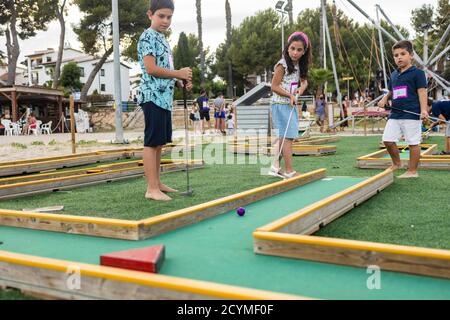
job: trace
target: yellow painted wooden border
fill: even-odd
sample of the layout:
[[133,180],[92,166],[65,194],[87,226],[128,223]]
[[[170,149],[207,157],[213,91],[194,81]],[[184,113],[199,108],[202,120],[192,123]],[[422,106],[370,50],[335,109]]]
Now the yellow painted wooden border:
[[273,222],[262,227],[257,229],[257,231],[272,232],[278,230],[287,225],[304,217],[313,213],[317,210],[338,200],[349,195],[357,190],[369,185],[386,176],[393,174],[392,170],[388,169],[386,171],[353,186],[327,198],[317,202],[309,206]]
[[[46,219],[54,221],[63,221],[81,223],[89,223],[103,225],[107,225],[124,227],[137,228],[141,225],[151,225],[177,218],[178,217],[191,214],[225,203],[229,202],[251,195],[268,190],[272,188],[291,184],[296,181],[305,179],[318,174],[326,173],[326,169],[320,169],[285,181],[281,181],[260,187],[237,194],[226,197],[206,203],[183,209],[155,217],[137,221],[130,220],[110,219],[91,217],[85,217],[66,215],[59,215],[44,213],[25,212],[12,210],[6,210],[0,209],[0,215],[8,216],[25,217],[40,219]],[[197,162],[201,160],[193,160]],[[91,176],[96,173],[88,175]]]
[[445,250],[410,246],[396,245],[381,243],[333,238],[329,238],[305,235],[301,235],[281,233],[273,232],[257,231],[253,233],[254,238],[268,240],[290,243],[298,243],[312,245],[360,250],[372,251],[384,253],[388,253],[438,259],[446,260],[450,260],[450,250]]
[[[295,145],[295,143],[292,147],[292,151],[299,150],[305,150],[324,149],[336,149],[336,146],[322,145]],[[276,148],[270,147],[266,147],[263,145],[258,144],[254,145],[248,144],[238,144],[236,145],[232,145],[229,147],[234,149],[239,148],[246,148],[244,149],[253,148],[258,148],[272,150]]]
[[42,219],[56,221],[61,221],[79,223],[87,223],[101,225],[107,225],[124,227],[137,228],[139,227],[139,221],[112,219],[92,217],[87,217],[67,215],[60,215],[45,213],[37,213],[31,212],[0,209],[0,216],[13,216],[19,218],[29,218]]
[[293,222],[303,218],[319,209],[336,201],[363,187],[375,182],[389,174],[394,173],[389,169],[382,173],[363,182],[328,198],[311,205],[297,212],[282,218],[267,225],[257,229],[253,234],[254,239],[258,239],[286,243],[297,243],[327,247],[370,251],[382,253],[387,253],[433,259],[450,260],[450,250],[446,250],[411,246],[398,245],[345,239],[319,237],[315,236],[284,233],[276,232],[278,230],[288,225]]
[[139,285],[191,293],[226,299],[231,299],[254,300],[258,299],[269,300],[287,300],[310,299],[305,297],[247,288],[189,279],[134,271],[130,271],[116,268],[106,267],[39,257],[0,251],[0,261],[15,264],[38,268],[51,270],[65,273],[69,270],[75,267],[79,268],[81,275],[86,276],[131,283]]
[[[12,184],[0,185],[0,189],[5,189],[24,186],[41,184],[69,180],[102,175],[113,173],[118,173],[138,169],[139,165],[135,167],[125,168],[103,171],[88,173],[77,175],[72,175],[61,177],[57,177],[53,178],[34,181],[29,181],[17,183]],[[73,173],[86,172],[90,170],[94,170],[110,168],[117,166],[130,165],[134,164],[138,165],[144,163],[141,161],[133,161],[131,162],[124,162],[124,163],[108,165],[90,168],[62,172],[62,174],[67,173]],[[162,162],[161,167],[170,167],[184,164],[185,162],[182,161],[178,162]],[[36,177],[49,176],[56,175],[51,173],[49,174],[36,175]],[[188,163],[193,164],[203,162],[200,160],[193,160]],[[10,179],[14,180],[15,179],[21,179],[21,177],[16,177],[14,178],[7,178],[4,180],[0,180],[0,181],[7,181]]]
[[[141,223],[140,221],[113,219],[91,217],[87,217],[68,215],[58,215],[46,213],[39,213],[1,209],[0,207],[0,216],[14,216],[20,218],[29,218],[42,219],[56,221],[62,221],[78,223],[88,223],[92,224],[116,226],[121,227],[138,228]],[[118,170],[82,175],[73,177],[81,177],[104,174],[114,172],[121,172],[126,170],[130,170],[130,168]],[[183,162],[177,162],[170,160],[164,160],[162,166],[170,167],[176,165],[183,164]],[[36,182],[32,181],[23,183],[5,185],[0,187],[11,187],[31,184]],[[57,179],[52,179],[42,180],[41,183],[44,182],[64,180],[62,177]],[[198,163],[203,162],[200,160],[193,160],[189,163]],[[79,170],[83,172],[89,169]],[[70,176],[63,178],[71,178]],[[140,160],[135,162],[141,162]]]
[[49,163],[54,162],[56,163],[71,160],[81,159],[85,158],[98,156],[102,155],[106,155],[123,154],[129,152],[139,152],[143,151],[143,148],[132,148],[128,149],[108,150],[91,152],[87,153],[83,153],[75,155],[71,155],[51,157],[37,158],[33,159],[2,162],[0,164],[0,169],[5,168],[10,168],[28,165]]
[[[378,161],[383,160],[390,161],[390,159],[384,159],[380,157],[388,154],[387,150],[386,149],[382,149],[373,153],[357,158],[358,161],[366,160],[369,161]],[[421,144],[421,148],[425,148],[427,149],[422,152],[421,153],[421,157],[427,157],[425,158],[431,157],[435,157],[433,156],[428,155],[429,152],[434,151],[436,147],[437,149],[438,144]],[[420,161],[424,160],[426,159],[420,159],[422,160]],[[401,159],[404,160],[406,159]]]
[[195,206],[188,208],[179,210],[148,219],[142,220],[140,222],[147,226],[152,225],[171,220],[172,219],[188,215],[213,207],[218,206],[222,204],[230,202],[255,194],[277,187],[293,184],[296,181],[306,179],[315,175],[322,174],[326,174],[326,169],[320,169],[299,176],[294,178],[283,181],[278,182],[260,187],[237,194],[226,197],[206,203]]
[[[24,179],[49,177],[61,175],[65,175],[64,179],[65,178],[72,178],[79,177],[92,176],[93,172],[87,174],[88,171],[93,171],[97,170],[99,174],[102,173],[106,173],[117,172],[113,170],[103,171],[104,170],[111,169],[115,167],[125,166],[129,165],[129,168],[122,168],[128,170],[132,170],[137,168],[143,165],[143,160],[134,160],[136,161],[131,161],[112,164],[101,165],[90,168],[78,169],[74,170],[58,171],[48,173],[44,173],[24,176],[17,176],[9,178],[0,178],[0,188],[7,185],[1,185],[2,183],[14,181],[19,181]],[[165,160],[161,160],[161,167],[168,167],[182,164],[186,163],[183,161]],[[188,163],[195,164],[202,163],[202,160],[192,160]],[[20,184],[10,184],[7,186],[20,186]],[[49,182],[49,180],[57,179],[56,177],[52,179],[48,179],[44,182]],[[72,176],[65,176],[68,174],[75,174]],[[83,174],[74,176],[78,173],[85,173]],[[27,181],[30,182],[38,182],[36,181]],[[130,166],[137,165],[134,167]]]

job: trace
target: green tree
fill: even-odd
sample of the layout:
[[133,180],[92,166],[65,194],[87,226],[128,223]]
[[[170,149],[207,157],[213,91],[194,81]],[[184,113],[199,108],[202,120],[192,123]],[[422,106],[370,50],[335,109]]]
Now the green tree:
[[204,86],[205,82],[206,68],[206,56],[204,51],[203,42],[203,34],[202,21],[201,0],[196,0],[197,21],[198,29],[199,48],[200,54],[200,80],[201,86]]
[[[442,37],[445,31],[450,23],[450,2],[447,0],[438,0],[438,5],[437,5],[435,22],[436,30],[436,38],[439,39]],[[447,39],[447,45],[450,41],[450,39]]]
[[[232,17],[231,8],[230,4],[228,0],[226,0],[225,4],[226,20],[226,40],[227,48],[231,45],[232,39]],[[233,69],[231,57],[227,54],[227,58],[226,56],[228,66],[227,75],[227,96],[232,98],[233,94]]]
[[412,9],[411,16],[412,14],[411,22],[414,29],[417,35],[423,36],[424,32],[424,25],[430,24],[432,26],[434,23],[434,6],[425,4],[420,7],[413,10]]
[[175,47],[173,51],[174,63],[175,69],[178,69],[186,67],[193,67],[195,63],[193,53],[189,45],[189,42],[187,37],[185,33],[181,31],[179,38],[177,46]]
[[[351,84],[351,91],[358,90],[363,91],[367,86],[372,87],[374,83],[377,72],[382,69],[381,57],[377,33],[375,28],[371,25],[367,24],[362,25],[356,22],[348,16],[342,10],[337,9],[334,14],[332,6],[327,6],[327,18],[329,22],[330,34],[334,52],[337,58],[340,50],[343,60],[337,62],[337,72],[339,78],[350,75],[356,79]],[[316,9],[308,9],[301,12],[297,18],[295,29],[304,31],[308,34],[312,45],[313,55],[313,66],[316,68],[323,68],[323,62],[320,58],[321,41],[320,38],[321,12],[320,7]],[[392,47],[393,42],[385,36],[383,42],[386,52],[388,71],[394,69],[394,64],[390,48]],[[383,27],[392,34],[394,33],[393,28],[382,22]],[[396,27],[407,37],[409,36],[407,30],[399,26]],[[331,69],[331,64],[329,58],[327,60],[328,69]],[[333,88],[333,84],[329,84],[329,89]],[[327,48],[327,57],[329,57],[329,52]]]
[[53,90],[58,88],[61,74],[61,69],[63,54],[65,38],[66,31],[65,22],[65,15],[67,15],[66,5],[68,0],[62,0],[54,2],[54,9],[53,9],[56,13],[56,17],[60,24],[60,33],[58,53],[56,64],[53,76],[52,86]]
[[[112,23],[111,12],[112,14],[111,0],[74,0],[74,2],[79,8],[84,15],[79,24],[73,29],[82,45],[83,52],[96,56],[100,55],[100,58],[87,80],[81,91],[81,99],[85,100],[88,92],[97,74],[113,51],[112,36]],[[124,51],[128,54],[133,51],[129,46],[136,46],[136,40],[149,25],[150,23],[145,13],[148,9],[148,0],[121,0],[119,3],[119,24],[121,44],[125,47]]]
[[315,92],[315,96],[319,96],[322,92],[322,88],[325,83],[333,79],[333,72],[330,70],[318,68],[314,69],[311,69],[309,75],[309,88]]
[[55,13],[53,9],[56,0],[4,0],[0,2],[0,27],[4,33],[6,38],[6,43],[8,66],[8,78],[7,85],[11,86],[15,84],[16,72],[17,64],[20,53],[20,48],[19,39],[24,40],[34,36],[38,30],[46,30],[48,23],[55,18]]
[[62,70],[60,82],[61,86],[65,89],[65,91],[71,92],[72,91],[79,91],[82,89],[82,85],[80,81],[81,74],[81,70],[75,62],[70,62],[65,65],[64,66]]
[[[450,23],[449,19],[450,13],[450,4],[448,0],[439,0],[436,12],[436,16],[435,21],[436,30],[433,43],[436,45],[443,36],[448,27]],[[449,80],[448,71],[450,67],[449,67],[447,63],[447,68],[448,69],[444,70],[445,66],[445,55],[438,63],[438,71],[441,72],[447,77],[446,80]],[[448,36],[444,43],[440,50],[442,50],[447,47],[450,43],[450,36]]]
[[239,28],[233,32],[233,37],[231,45],[229,49],[229,53],[235,69],[241,74],[245,76],[252,74],[260,74],[266,71],[268,72],[272,70],[275,62],[280,59],[281,55],[279,43],[273,39],[279,39],[280,31],[279,30],[280,19],[276,12],[272,9],[258,12],[255,16],[245,18]]
[[219,76],[223,79],[228,79],[230,69],[229,62],[231,63],[233,77],[232,84],[237,87],[237,91],[240,95],[244,90],[247,83],[246,77],[251,74],[260,74],[266,72],[270,73],[273,68],[275,62],[280,59],[281,55],[279,41],[273,41],[280,38],[280,18],[272,8],[267,10],[258,12],[254,16],[245,18],[239,27],[232,29],[231,36],[231,41],[226,41],[219,46],[214,56],[214,62],[211,68],[213,74]]
[[[197,94],[200,90],[201,85],[200,82],[200,69],[199,67],[200,55],[197,36],[193,34],[186,35],[185,33],[180,33],[178,44],[173,48],[174,64],[175,68],[178,69],[185,67],[191,67],[193,71],[193,92]],[[182,99],[182,90],[177,88],[175,90],[175,99]]]

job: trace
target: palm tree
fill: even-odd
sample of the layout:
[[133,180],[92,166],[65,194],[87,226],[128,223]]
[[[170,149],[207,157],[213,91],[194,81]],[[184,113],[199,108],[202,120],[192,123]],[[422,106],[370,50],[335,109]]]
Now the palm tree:
[[205,67],[205,53],[203,48],[202,31],[202,23],[201,4],[201,0],[196,0],[197,15],[198,31],[199,46],[200,56],[200,84],[202,88],[204,87],[205,83],[206,65]]
[[[319,57],[320,65],[323,66],[324,64],[324,54],[325,56],[324,47],[324,23],[323,14],[321,10],[320,13],[320,36],[319,53]],[[321,0],[321,5],[324,1],[326,0]]]
[[[230,4],[228,0],[226,0],[225,4],[226,16],[226,29],[227,35],[226,40],[227,44],[227,48],[230,48],[231,44],[232,30],[232,20],[231,9]],[[231,59],[227,53],[228,59],[228,80],[227,93],[228,97],[233,97],[233,76],[232,63]]]
[[334,76],[332,71],[325,69],[320,69],[316,68],[318,69],[311,69],[309,75],[309,87],[312,88],[316,88],[316,96],[319,96],[322,92],[323,94],[323,85],[327,82],[333,79]]

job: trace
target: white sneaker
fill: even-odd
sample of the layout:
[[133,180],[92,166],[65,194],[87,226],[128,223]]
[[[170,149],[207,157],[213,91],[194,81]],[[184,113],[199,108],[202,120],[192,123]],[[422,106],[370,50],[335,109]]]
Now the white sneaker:
[[287,179],[293,178],[294,177],[298,175],[299,174],[295,171],[294,171],[290,173],[284,173],[284,175],[283,176]]
[[272,165],[268,173],[269,176],[277,177],[285,179],[284,175],[281,174],[281,169],[276,167]]

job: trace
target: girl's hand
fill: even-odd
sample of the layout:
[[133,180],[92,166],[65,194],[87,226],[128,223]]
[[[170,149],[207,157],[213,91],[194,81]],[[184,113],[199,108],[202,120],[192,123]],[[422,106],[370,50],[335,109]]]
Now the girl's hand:
[[290,100],[291,98],[291,106],[296,106],[297,104],[297,100],[296,95],[291,95]]
[[185,80],[189,82],[191,82],[192,78],[192,71],[191,69],[187,67],[188,68],[183,68],[177,71],[177,78],[181,80]]

